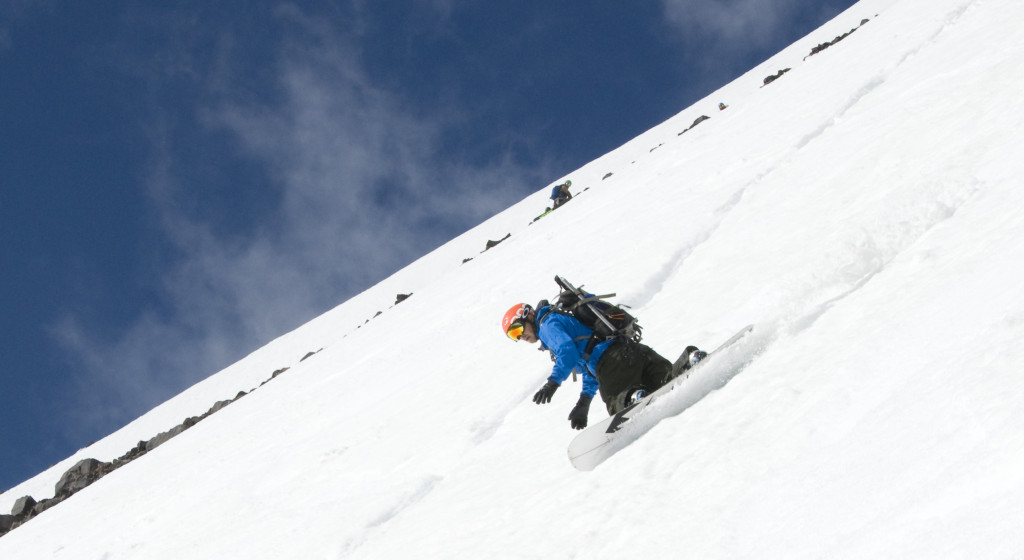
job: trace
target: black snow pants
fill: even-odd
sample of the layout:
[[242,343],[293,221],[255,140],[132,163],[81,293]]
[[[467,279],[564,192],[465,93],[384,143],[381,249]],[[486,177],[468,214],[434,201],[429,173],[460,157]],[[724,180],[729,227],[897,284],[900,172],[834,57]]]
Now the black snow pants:
[[621,341],[612,342],[600,358],[595,375],[599,384],[599,391],[609,413],[614,414],[625,408],[625,398],[628,392],[639,386],[643,386],[649,392],[653,392],[671,380],[673,364],[646,345],[631,341]]

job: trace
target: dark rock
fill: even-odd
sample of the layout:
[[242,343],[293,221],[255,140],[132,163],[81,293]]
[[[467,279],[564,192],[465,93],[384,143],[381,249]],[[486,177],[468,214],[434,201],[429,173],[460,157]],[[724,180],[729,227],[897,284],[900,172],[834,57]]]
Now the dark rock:
[[699,124],[705,121],[710,119],[710,117],[706,115],[702,115],[693,122],[690,127],[679,133],[677,135],[681,135],[695,127]]
[[494,240],[488,240],[486,244],[485,251],[491,249],[510,237],[512,233],[508,233],[502,238],[496,241]]
[[90,458],[81,460],[64,474],[55,486],[55,497],[67,497],[88,486],[103,475],[103,463],[95,459]]
[[170,430],[157,435],[157,436],[146,442],[146,450],[147,452],[151,451],[162,444],[183,432],[186,428],[184,425],[178,425]]
[[0,515],[0,535],[4,535],[12,529],[14,524],[14,517],[11,515]]
[[232,400],[223,400],[215,403],[211,408],[209,412],[212,414],[217,412],[226,406],[232,403]]
[[834,38],[833,41],[822,43],[812,48],[811,52],[804,59],[819,53],[824,50],[834,45],[847,37],[869,21],[869,19],[862,19],[858,27],[852,29],[848,32]]
[[14,517],[23,517],[32,511],[37,502],[35,499],[30,496],[25,496],[18,499],[13,506],[11,513]]
[[115,469],[128,463],[145,454],[147,450],[145,441],[139,441],[137,445],[126,453],[113,462]]
[[33,517],[60,503],[62,500],[54,498],[56,499],[44,499],[37,503],[33,509],[32,517]]
[[771,83],[780,77],[787,72],[791,70],[790,68],[784,68],[786,69],[781,69],[774,75],[769,76],[764,79],[762,87]]

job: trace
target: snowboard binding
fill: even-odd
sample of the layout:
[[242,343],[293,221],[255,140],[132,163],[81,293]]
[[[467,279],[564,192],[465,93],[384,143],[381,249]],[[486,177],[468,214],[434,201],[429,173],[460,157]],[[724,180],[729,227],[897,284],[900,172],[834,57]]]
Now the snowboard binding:
[[648,389],[642,385],[635,385],[626,390],[624,398],[624,407],[627,408],[637,403],[649,394]]

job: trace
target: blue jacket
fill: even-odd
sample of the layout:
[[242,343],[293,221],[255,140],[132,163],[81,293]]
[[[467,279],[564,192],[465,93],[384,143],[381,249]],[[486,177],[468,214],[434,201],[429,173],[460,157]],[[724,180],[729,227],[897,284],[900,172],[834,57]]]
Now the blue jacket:
[[550,350],[554,356],[555,364],[552,372],[548,379],[560,385],[566,380],[574,369],[583,377],[583,388],[581,392],[592,397],[598,392],[598,382],[595,376],[598,361],[612,341],[604,341],[596,345],[592,351],[589,360],[583,361],[583,355],[593,331],[571,316],[552,312],[549,305],[539,309],[536,316],[537,335],[543,345],[542,349]]

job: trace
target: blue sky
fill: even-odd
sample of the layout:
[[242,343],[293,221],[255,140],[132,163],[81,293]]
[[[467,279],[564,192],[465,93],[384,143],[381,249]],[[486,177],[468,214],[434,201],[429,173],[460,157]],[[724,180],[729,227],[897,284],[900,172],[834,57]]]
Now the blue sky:
[[0,3],[0,292],[0,382],[0,490],[13,486],[257,348],[349,298],[456,235],[678,112],[854,4],[851,0],[694,0],[496,3],[469,1],[283,3],[277,2],[91,3],[15,0]]

